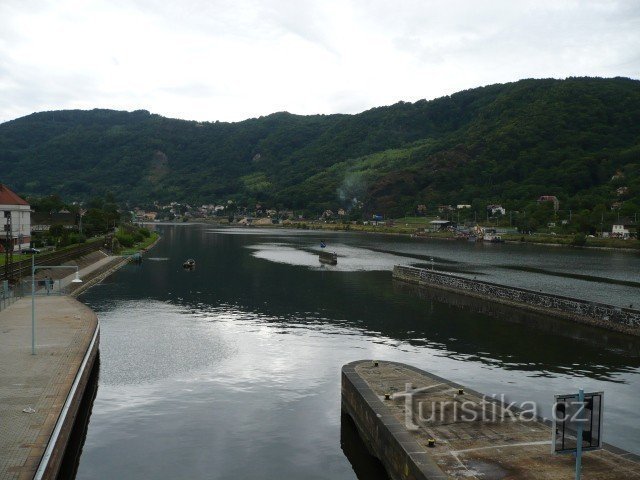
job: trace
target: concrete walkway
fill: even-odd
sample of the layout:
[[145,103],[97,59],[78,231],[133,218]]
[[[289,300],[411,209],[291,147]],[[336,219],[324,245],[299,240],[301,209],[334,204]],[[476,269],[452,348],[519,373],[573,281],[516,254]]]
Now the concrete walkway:
[[[58,292],[76,286],[71,282],[75,277],[75,272],[71,269],[39,270],[36,273],[36,279],[41,279],[46,274],[53,274],[55,279],[53,291]],[[121,260],[124,257],[118,256],[109,256],[100,252],[95,252],[102,257],[79,269],[79,277],[84,280],[92,276],[94,272],[104,269],[106,266]],[[77,264],[74,260],[63,265],[73,266]],[[36,286],[40,294],[44,291],[44,287]]]
[[[374,450],[393,478],[431,479],[460,478],[480,480],[516,479],[521,480],[560,480],[574,478],[575,459],[570,455],[555,455],[551,453],[551,427],[543,422],[512,415],[505,405],[489,401],[481,394],[408,365],[392,362],[362,360],[343,366],[342,405],[355,421],[362,436]],[[604,449],[584,453],[582,476],[583,480],[640,480],[640,457],[607,445]]]
[[[50,295],[39,295],[36,299],[37,344],[36,355],[31,354],[31,297],[21,299],[0,313],[0,479],[22,479],[33,478],[77,374],[90,345],[98,324],[96,314],[86,306],[68,296]],[[84,270],[81,275],[101,267],[100,261]],[[67,285],[75,276],[71,275],[64,279],[63,285]],[[107,264],[113,258],[105,258]]]

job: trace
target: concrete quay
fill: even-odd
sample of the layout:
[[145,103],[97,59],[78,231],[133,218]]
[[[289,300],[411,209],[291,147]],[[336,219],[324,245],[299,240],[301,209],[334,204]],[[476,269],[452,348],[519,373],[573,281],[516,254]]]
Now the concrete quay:
[[[81,303],[68,296],[50,295],[37,295],[36,300],[36,355],[31,354],[31,297],[21,299],[0,313],[0,479],[56,478],[81,399],[98,353],[99,329],[97,317],[93,311]],[[62,283],[72,280],[72,276]]]
[[421,288],[430,289],[438,289],[466,295],[484,300],[511,306],[538,313],[640,337],[640,310],[598,303],[550,293],[545,293],[468,278],[444,272],[420,268],[396,265],[393,271],[393,279],[417,285]]
[[[362,360],[346,364],[342,369],[342,410],[353,419],[363,441],[370,452],[381,461],[391,478],[395,480],[442,479],[458,478],[484,480],[512,479],[525,480],[557,480],[574,478],[575,458],[571,455],[556,455],[551,452],[551,425],[532,415],[520,417],[518,409],[507,409],[506,405],[460,385],[408,365],[392,362]],[[582,480],[640,480],[640,457],[605,444],[605,449],[588,452],[583,455]],[[472,412],[478,415],[472,420]]]

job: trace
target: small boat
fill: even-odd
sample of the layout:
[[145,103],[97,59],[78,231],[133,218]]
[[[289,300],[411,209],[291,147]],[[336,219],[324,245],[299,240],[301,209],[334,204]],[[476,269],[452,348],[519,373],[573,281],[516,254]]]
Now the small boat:
[[491,229],[487,228],[484,233],[483,239],[485,242],[494,243],[502,243],[505,241],[503,240],[502,240],[501,236],[497,234],[495,229]]
[[184,269],[194,269],[195,267],[195,260],[193,259],[188,259],[182,265]]
[[324,263],[332,265],[337,265],[337,253],[333,252],[320,251],[319,256],[319,262]]

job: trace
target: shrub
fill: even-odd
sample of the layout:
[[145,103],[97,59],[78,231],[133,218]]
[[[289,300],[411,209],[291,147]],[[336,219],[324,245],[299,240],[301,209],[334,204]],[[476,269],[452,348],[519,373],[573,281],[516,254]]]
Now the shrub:
[[587,240],[585,235],[580,233],[576,233],[571,242],[571,245],[578,246],[582,246],[586,245]]
[[120,245],[126,248],[132,247],[134,245],[135,241],[132,235],[122,232],[118,232],[116,235],[116,239],[117,239]]

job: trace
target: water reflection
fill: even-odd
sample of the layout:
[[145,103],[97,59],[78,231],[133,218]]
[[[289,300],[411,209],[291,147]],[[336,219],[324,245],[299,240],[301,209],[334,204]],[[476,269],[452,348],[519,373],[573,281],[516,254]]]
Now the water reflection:
[[[100,385],[78,471],[78,478],[354,478],[354,469],[340,449],[340,367],[360,358],[378,358],[406,362],[488,394],[503,393],[513,400],[538,402],[544,415],[555,393],[581,388],[606,391],[610,399],[605,417],[607,441],[640,453],[640,424],[629,422],[640,391],[638,341],[573,323],[560,322],[453,295],[419,293],[392,282],[390,270],[352,268],[344,271],[319,268],[315,257],[312,265],[301,264],[297,254],[307,255],[319,245],[320,234],[253,230],[229,235],[198,226],[162,227],[163,239],[152,254],[164,261],[146,261],[140,266],[129,265],[82,297],[100,315],[102,336]],[[328,245],[346,245],[360,263],[373,254],[389,264],[387,255],[403,259],[402,255],[371,253],[371,249],[402,252],[425,245],[365,235],[324,235]],[[433,254],[467,268],[471,262],[457,254],[436,247]],[[184,272],[182,261],[195,257],[199,268]]]
[[91,373],[88,378],[84,395],[78,408],[78,410],[58,474],[57,478],[61,480],[75,478],[78,468],[95,399],[98,389],[98,382],[100,367],[100,355],[98,351]]
[[352,418],[346,413],[342,411],[341,418],[340,443],[342,450],[349,461],[358,479],[377,480],[390,480],[380,460],[371,455],[359,434],[356,426]]

